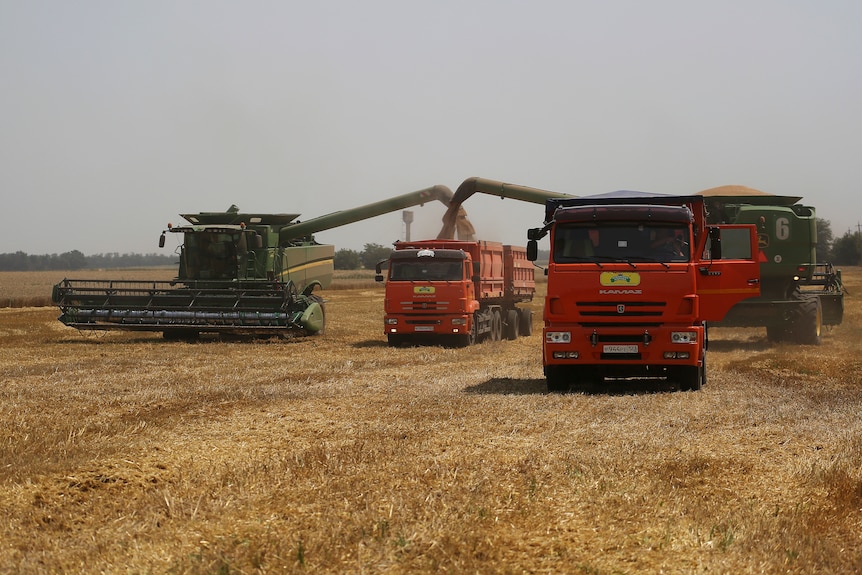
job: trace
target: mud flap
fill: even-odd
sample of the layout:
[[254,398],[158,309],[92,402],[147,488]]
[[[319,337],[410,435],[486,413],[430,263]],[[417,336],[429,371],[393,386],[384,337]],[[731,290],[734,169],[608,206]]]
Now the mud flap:
[[325,318],[322,306],[316,302],[312,302],[305,310],[300,318],[299,322],[302,327],[310,333],[317,333],[323,330],[325,326]]

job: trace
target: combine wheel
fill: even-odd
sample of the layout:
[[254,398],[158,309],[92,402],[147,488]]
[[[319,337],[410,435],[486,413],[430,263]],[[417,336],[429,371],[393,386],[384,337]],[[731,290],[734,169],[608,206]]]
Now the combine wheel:
[[524,307],[519,309],[520,321],[519,332],[521,336],[530,336],[532,333],[532,309]]
[[192,329],[175,329],[163,331],[163,339],[170,341],[185,341],[189,342],[196,341],[199,336],[199,331]]
[[517,339],[519,332],[519,314],[517,309],[511,309],[506,311],[506,320],[504,333],[507,340],[513,340]]
[[784,324],[767,324],[766,328],[767,334],[767,339],[771,342],[777,343],[783,341],[787,338],[787,330]]
[[315,295],[309,295],[309,299],[318,304],[320,309],[321,315],[321,328],[317,331],[312,333],[311,335],[319,336],[325,334],[326,326],[326,314],[324,302],[323,298],[319,296]]
[[793,340],[798,344],[819,345],[821,342],[822,318],[822,305],[819,297],[815,296],[803,296],[798,305],[792,310],[790,323],[792,331]]

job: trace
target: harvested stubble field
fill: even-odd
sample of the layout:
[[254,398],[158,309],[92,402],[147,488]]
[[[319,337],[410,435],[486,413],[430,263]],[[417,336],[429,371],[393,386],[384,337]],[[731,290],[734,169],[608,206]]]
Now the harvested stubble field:
[[53,307],[0,308],[0,517],[0,571],[22,573],[272,573],[276,572],[457,573],[849,573],[862,571],[862,373],[862,268],[844,270],[849,290],[845,323],[826,334],[820,347],[769,344],[762,329],[711,329],[709,381],[701,392],[685,393],[636,386],[606,394],[546,395],[540,362],[539,298],[535,335],[519,341],[486,343],[467,349],[422,348],[388,349],[381,333],[383,291],[377,285],[357,280],[327,292],[328,333],[322,337],[266,342],[166,342],[156,335],[131,333],[85,334],[60,325]]

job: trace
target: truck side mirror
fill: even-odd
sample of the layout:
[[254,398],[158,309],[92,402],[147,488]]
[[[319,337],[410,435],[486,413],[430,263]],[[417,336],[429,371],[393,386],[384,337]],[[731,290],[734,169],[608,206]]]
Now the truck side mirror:
[[543,237],[542,230],[541,228],[532,228],[527,230],[527,239],[533,241],[538,240]]
[[709,229],[710,249],[710,259],[722,259],[721,238],[721,228],[714,227]]
[[388,262],[388,260],[381,260],[376,264],[375,269],[375,276],[374,278],[376,282],[384,282],[384,276],[382,272],[382,267],[384,263]]
[[159,246],[160,248],[164,248],[166,239],[165,233],[163,231],[159,239]]
[[530,239],[527,244],[526,249],[526,256],[528,261],[535,262],[538,258],[538,245],[536,239]]

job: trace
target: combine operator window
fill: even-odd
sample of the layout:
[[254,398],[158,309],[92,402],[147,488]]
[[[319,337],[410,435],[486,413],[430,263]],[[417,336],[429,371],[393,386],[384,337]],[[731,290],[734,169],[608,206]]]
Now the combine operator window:
[[649,224],[619,223],[609,224],[560,224],[555,230],[553,250],[554,261],[558,263],[571,263],[587,261],[605,262],[614,261],[657,262],[681,262],[688,261],[690,253],[690,236],[688,227],[670,224],[656,223]]
[[461,281],[464,277],[464,266],[463,261],[447,261],[437,260],[433,261],[392,261],[389,281]]
[[232,279],[236,277],[237,261],[237,252],[234,236],[224,233],[187,233],[184,242],[184,253],[187,261],[188,277],[192,279]]

